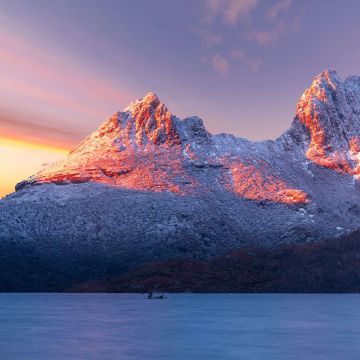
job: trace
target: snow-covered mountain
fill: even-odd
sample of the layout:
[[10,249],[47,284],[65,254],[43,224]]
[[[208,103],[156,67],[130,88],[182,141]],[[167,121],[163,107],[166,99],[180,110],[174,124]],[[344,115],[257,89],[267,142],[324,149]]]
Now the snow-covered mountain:
[[[213,135],[206,130],[201,119],[194,117],[181,120],[172,114],[154,93],[150,93],[112,116],[63,159],[45,168],[16,186],[17,192],[0,201],[0,237],[2,244],[24,244],[42,256],[52,255],[61,264],[67,263],[69,268],[95,268],[106,273],[127,268],[150,260],[181,257],[205,258],[221,254],[249,243],[268,246],[291,242],[308,242],[336,236],[360,227],[360,77],[352,76],[342,81],[334,71],[328,70],[315,78],[298,102],[295,117],[289,130],[276,140],[253,142],[227,134]],[[91,258],[97,266],[86,263]]]
[[[211,135],[204,127],[202,120],[196,117],[181,120],[172,115],[155,94],[149,93],[143,99],[133,102],[123,111],[115,114],[101,125],[99,129],[80,144],[65,158],[41,171],[30,179],[18,185],[17,190],[29,184],[53,183],[60,184],[93,182],[107,184],[121,188],[150,191],[168,191],[179,194],[202,193],[212,191],[226,190],[245,198],[256,200],[267,200],[291,204],[310,202],[309,195],[301,186],[296,187],[291,175],[296,175],[297,166],[308,166],[309,162],[358,178],[360,170],[360,147],[358,141],[360,134],[360,78],[352,76],[342,82],[334,71],[326,71],[315,78],[311,87],[304,92],[297,105],[296,117],[290,130],[276,141],[251,142],[228,135]],[[300,162],[291,166],[288,161],[293,162],[295,157]]]

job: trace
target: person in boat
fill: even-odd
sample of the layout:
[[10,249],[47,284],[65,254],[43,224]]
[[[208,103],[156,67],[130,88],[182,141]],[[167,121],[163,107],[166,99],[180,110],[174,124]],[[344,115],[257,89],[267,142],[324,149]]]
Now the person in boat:
[[153,293],[151,290],[148,294],[147,298],[150,299],[154,298],[153,297]]

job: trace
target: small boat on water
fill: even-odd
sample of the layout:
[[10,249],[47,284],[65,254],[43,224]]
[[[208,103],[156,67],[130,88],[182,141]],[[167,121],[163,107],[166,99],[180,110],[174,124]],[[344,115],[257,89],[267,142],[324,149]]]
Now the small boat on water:
[[153,292],[149,292],[147,298],[148,299],[164,299],[168,298],[163,294],[159,295],[154,295]]

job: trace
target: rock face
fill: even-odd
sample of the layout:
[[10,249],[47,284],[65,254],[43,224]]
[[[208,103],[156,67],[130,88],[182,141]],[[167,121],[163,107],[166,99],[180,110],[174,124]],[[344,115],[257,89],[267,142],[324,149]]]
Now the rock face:
[[[76,280],[86,280],[92,277],[106,276],[149,261],[176,258],[209,258],[249,244],[269,247],[285,243],[310,242],[343,234],[360,227],[359,183],[360,165],[360,78],[352,76],[342,81],[334,71],[326,71],[315,78],[310,88],[305,91],[297,104],[296,115],[289,130],[276,140],[253,142],[227,134],[211,135],[204,127],[202,120],[196,117],[181,120],[170,113],[153,92],[111,117],[64,158],[17,185],[17,192],[0,201],[0,247],[3,254],[16,247],[15,258],[26,268],[33,259],[42,259],[44,268],[53,269],[57,267],[70,273],[57,281],[68,287]],[[48,280],[41,279],[37,280],[49,289]]]
[[149,93],[142,99],[133,103],[123,111],[115,114],[103,124],[100,128],[77,147],[64,159],[44,169],[30,179],[18,185],[17,189],[32,184],[54,183],[59,184],[92,182],[107,184],[118,188],[156,192],[166,191],[178,194],[202,194],[215,191],[227,191],[251,200],[267,200],[286,203],[308,203],[308,195],[303,191],[292,187],[291,182],[281,178],[282,174],[272,163],[271,151],[280,152],[276,143],[259,144],[257,153],[252,153],[247,142],[227,135],[213,136],[206,131],[201,120],[195,117],[189,118],[182,121],[172,115],[154,93]]
[[360,149],[359,145],[360,127],[360,77],[350,76],[343,83],[334,71],[326,71],[316,77],[311,87],[305,91],[297,105],[297,118],[307,129],[310,135],[310,142],[306,154],[307,158],[321,166],[354,176],[358,179],[360,172]]

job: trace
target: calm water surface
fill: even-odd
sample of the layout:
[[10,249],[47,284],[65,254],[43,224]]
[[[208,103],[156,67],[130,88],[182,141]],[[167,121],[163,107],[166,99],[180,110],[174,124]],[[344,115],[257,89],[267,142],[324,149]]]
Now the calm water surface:
[[0,294],[0,360],[92,360],[165,359],[169,360],[224,359],[277,359],[327,359],[360,359],[360,295],[304,295],[200,294],[171,294],[166,300],[146,300],[142,295],[126,294]]

